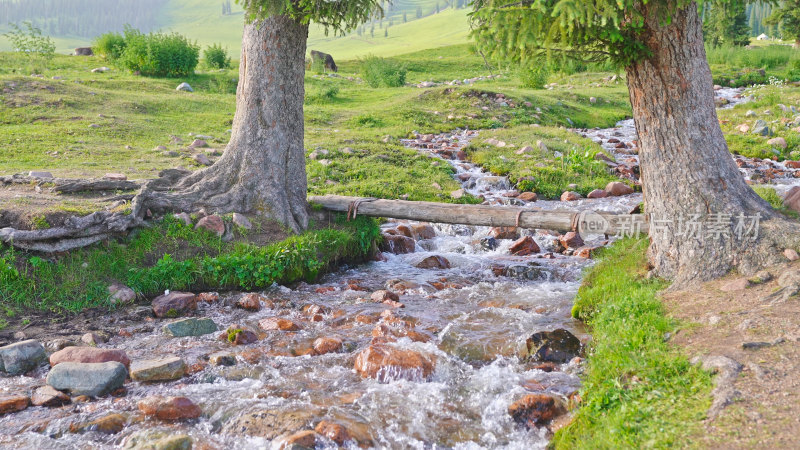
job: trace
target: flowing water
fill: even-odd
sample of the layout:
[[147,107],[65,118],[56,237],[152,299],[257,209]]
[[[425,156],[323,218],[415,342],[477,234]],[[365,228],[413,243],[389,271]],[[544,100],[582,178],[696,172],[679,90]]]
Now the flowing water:
[[[189,434],[196,448],[269,448],[275,435],[310,428],[323,419],[345,425],[353,438],[344,447],[407,448],[498,448],[521,449],[544,448],[549,430],[516,425],[508,413],[509,404],[529,392],[546,392],[567,397],[579,389],[580,361],[573,361],[550,371],[524,358],[527,338],[534,332],[564,327],[583,339],[588,339],[580,324],[569,317],[582,271],[591,261],[553,253],[554,234],[528,231],[543,251],[532,256],[510,256],[510,238],[488,247],[480,241],[490,233],[487,227],[432,224],[436,236],[417,240],[414,253],[384,255],[386,260],[343,269],[321,278],[318,283],[288,287],[275,286],[262,293],[274,305],[253,313],[234,307],[238,294],[223,294],[218,302],[200,303],[198,315],[212,318],[222,331],[233,323],[258,332],[259,341],[236,347],[212,334],[199,337],[170,338],[161,332],[162,319],[144,321],[100,346],[125,350],[131,360],[179,356],[193,369],[181,380],[154,384],[126,382],[127,394],[54,408],[33,407],[0,417],[0,446],[20,448],[114,448],[129,445],[135,436],[150,433],[168,435]],[[459,158],[459,150],[479,134],[471,130],[424,136],[404,143],[453,166],[467,193],[483,196],[488,203],[523,206],[532,209],[589,209],[625,213],[641,201],[641,194],[573,202],[543,201],[527,203],[508,195],[513,191],[506,178],[494,176]],[[419,352],[436,360],[431,377],[402,377],[384,382],[360,376],[354,369],[355,355],[379,336],[394,335],[397,340],[389,345]],[[200,419],[170,423],[144,417],[137,408],[137,402],[151,395],[186,396],[204,411]],[[120,433],[106,434],[96,431],[73,432],[69,429],[112,413],[123,414],[127,423]],[[26,376],[0,378],[0,389],[5,393],[28,392],[44,383],[46,367]],[[276,316],[292,320],[302,328],[298,332],[258,331],[260,319]],[[310,350],[316,338],[337,337],[345,343],[341,351],[314,356]],[[370,293],[385,288],[400,294],[401,309],[370,301]],[[632,126],[624,122],[614,129],[587,132],[593,137],[620,133],[622,140],[633,141]],[[445,258],[451,267],[439,269],[416,268],[418,263],[432,254]],[[234,366],[209,365],[207,356],[221,351],[237,357]],[[243,425],[242,416],[272,418]],[[391,221],[382,226],[388,231],[409,223]],[[318,441],[317,446],[337,448],[332,441]],[[322,307],[310,314],[308,304]],[[634,157],[614,151],[618,158]]]

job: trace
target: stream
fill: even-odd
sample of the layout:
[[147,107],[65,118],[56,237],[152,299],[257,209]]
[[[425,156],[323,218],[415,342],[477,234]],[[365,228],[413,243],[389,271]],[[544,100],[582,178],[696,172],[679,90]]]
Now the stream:
[[[161,327],[172,320],[147,318],[98,346],[124,350],[132,361],[179,356],[189,367],[185,376],[172,381],[149,383],[127,380],[124,393],[58,407],[32,407],[0,417],[0,445],[17,448],[59,449],[150,448],[187,448],[166,446],[164,439],[188,436],[195,449],[277,448],[276,436],[313,428],[321,419],[345,427],[349,438],[338,443],[327,437],[317,437],[316,448],[473,448],[544,449],[551,434],[547,427],[528,427],[513,421],[508,406],[526,394],[542,392],[568,399],[580,388],[581,358],[561,364],[542,364],[527,359],[526,340],[535,332],[565,328],[585,342],[589,337],[580,324],[569,316],[582,272],[592,261],[558,249],[556,234],[540,230],[521,230],[521,236],[531,236],[541,250],[523,257],[509,254],[515,232],[489,239],[492,230],[484,227],[388,221],[381,227],[387,236],[402,236],[405,249],[387,248],[382,260],[340,269],[311,284],[301,283],[291,288],[275,286],[261,293],[262,308],[254,313],[235,306],[242,294],[228,293],[199,302],[196,315],[212,319],[222,331],[230,326],[253,331],[258,339],[249,345],[234,345],[212,333],[195,337],[169,337]],[[465,191],[493,203],[544,209],[589,209],[625,214],[641,202],[641,194],[566,202],[554,201],[524,202],[511,196],[513,189],[506,178],[495,176],[456,156],[479,132],[461,130],[403,141],[406,145],[452,165]],[[433,363],[430,373],[401,369],[383,373],[379,380],[354,371],[357,355],[374,343],[422,356]],[[153,395],[187,397],[203,411],[199,418],[167,422],[142,414],[137,403]],[[625,168],[637,165],[634,152],[607,141],[612,135],[629,147],[636,137],[632,122],[623,121],[612,129],[579,131],[602,144]],[[0,386],[2,394],[28,393],[44,383],[49,367],[42,367],[24,376],[2,376]],[[271,317],[290,321],[298,328],[287,331],[262,329],[258,322]],[[110,432],[91,422],[119,413],[123,425]],[[342,346],[331,353],[313,351],[318,338],[340,340]],[[373,294],[384,289],[399,295],[385,303],[373,301]],[[587,247],[608,243],[603,236],[586,237]],[[740,100],[731,92],[731,103]]]

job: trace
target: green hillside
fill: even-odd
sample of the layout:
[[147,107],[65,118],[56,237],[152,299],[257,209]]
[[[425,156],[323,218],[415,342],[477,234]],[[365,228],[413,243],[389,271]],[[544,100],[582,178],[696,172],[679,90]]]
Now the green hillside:
[[[467,14],[471,10],[463,7],[465,0],[397,0],[385,7],[385,18],[366,24],[346,36],[326,35],[322,28],[312,25],[309,38],[309,47],[333,54],[336,59],[350,59],[367,54],[394,55],[466,42],[468,30]],[[147,20],[140,17],[125,18],[127,23],[140,23],[142,31],[159,30],[180,32],[204,46],[214,43],[220,43],[228,48],[235,57],[241,44],[241,33],[244,17],[241,7],[231,1],[231,13],[223,15],[222,1],[194,0],[166,0],[158,14],[149,14]],[[90,36],[61,35],[46,14],[30,17],[31,11],[21,16],[31,20],[55,39],[58,53],[70,53],[76,47],[90,45]],[[77,8],[73,13],[82,20],[93,20],[91,14],[84,14]],[[8,40],[0,36],[0,51],[11,50]],[[80,27],[84,30],[106,29],[95,23]],[[74,0],[83,3],[88,10],[97,0]],[[5,31],[5,21],[0,26],[0,33]],[[459,8],[454,8],[454,1]],[[12,17],[6,12],[5,17]]]

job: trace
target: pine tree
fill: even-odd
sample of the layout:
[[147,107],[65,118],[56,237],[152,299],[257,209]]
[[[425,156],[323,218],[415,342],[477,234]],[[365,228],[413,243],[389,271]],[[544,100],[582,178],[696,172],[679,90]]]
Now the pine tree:
[[715,47],[723,45],[738,46],[744,46],[749,44],[750,40],[750,26],[749,28],[746,12],[746,0],[731,0],[723,1],[717,0],[712,2],[706,2],[704,12],[706,17],[703,26],[703,32],[706,42]]
[[800,48],[800,0],[783,0],[765,21],[766,24],[777,27],[779,25],[784,39],[793,39],[795,48]]
[[[471,34],[480,50],[489,57],[503,61],[530,64],[552,55],[585,61],[604,61],[624,70],[638,136],[641,179],[646,214],[650,215],[650,247],[648,253],[653,275],[673,280],[676,289],[700,281],[721,277],[733,270],[748,275],[763,267],[784,261],[783,248],[800,248],[800,235],[797,224],[776,211],[746,184],[730,154],[716,114],[711,75],[702,38],[702,26],[696,2],[689,0],[552,0],[548,1],[474,0]],[[681,228],[688,216],[703,221],[721,218],[724,233],[713,237],[686,237]],[[759,217],[758,235],[745,238],[738,230],[736,217]]]

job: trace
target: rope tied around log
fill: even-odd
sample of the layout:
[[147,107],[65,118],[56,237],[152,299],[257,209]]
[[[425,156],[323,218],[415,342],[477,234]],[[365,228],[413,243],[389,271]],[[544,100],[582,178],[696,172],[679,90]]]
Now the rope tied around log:
[[347,221],[353,220],[357,217],[358,208],[361,203],[367,202],[371,202],[377,200],[377,198],[369,197],[370,198],[363,197],[365,198],[359,198],[350,203],[347,214]]

